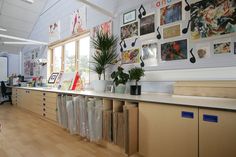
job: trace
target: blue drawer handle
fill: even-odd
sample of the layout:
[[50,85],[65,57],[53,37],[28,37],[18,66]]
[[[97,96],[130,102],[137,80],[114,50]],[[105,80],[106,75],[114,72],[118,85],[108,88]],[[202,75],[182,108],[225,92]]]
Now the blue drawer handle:
[[182,111],[181,116],[184,118],[188,118],[193,119],[194,117],[194,113],[192,112]]
[[208,115],[204,114],[203,117],[203,121],[210,122],[218,123],[218,116],[212,115]]

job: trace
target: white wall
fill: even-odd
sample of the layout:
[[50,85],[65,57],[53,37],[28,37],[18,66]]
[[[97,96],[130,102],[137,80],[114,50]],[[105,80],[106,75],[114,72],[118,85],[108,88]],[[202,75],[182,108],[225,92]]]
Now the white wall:
[[[197,68],[189,63],[185,63],[190,67],[187,68],[183,67],[178,70],[169,70],[157,69],[153,68],[146,71],[146,75],[142,82],[144,91],[171,92],[171,86],[174,81],[181,80],[236,80],[236,72],[235,74],[236,67],[234,66],[236,62],[232,58],[228,59],[230,60],[224,59],[222,63],[221,60],[211,61],[210,66],[206,63],[202,64],[205,66],[198,66],[202,68]],[[48,25],[60,19],[61,23],[61,37],[62,39],[70,36],[70,28],[69,24],[70,20],[70,14],[76,9],[83,5],[77,0],[63,0],[59,1],[56,5],[50,8],[50,6],[58,0],[50,0],[46,6],[42,15],[39,19],[32,32],[31,37],[33,39],[48,42]],[[111,12],[114,12],[116,17],[113,21],[113,26],[114,34],[120,35],[121,18],[123,13],[133,9],[138,9],[141,4],[144,4],[147,9],[147,13],[156,12],[156,8],[152,4],[153,0],[119,0],[115,1],[105,0],[91,0]],[[87,25],[89,29],[110,19],[109,17],[105,16],[89,7],[87,7]],[[185,25],[190,15],[187,12],[186,16],[186,20],[181,23]],[[33,47],[25,47],[23,52],[27,52],[29,50]],[[229,67],[225,67],[223,62],[228,62]],[[133,66],[125,66],[127,69]],[[187,35],[183,37],[189,38],[189,36]],[[137,44],[141,44],[140,40]],[[42,55],[46,58],[46,54]],[[45,75],[45,71],[42,73]],[[214,65],[219,65],[215,67]],[[235,55],[231,57],[235,57]]]
[[20,66],[18,65],[21,65],[20,60],[20,55],[18,54],[9,53],[5,52],[7,53],[2,52],[1,54],[0,52],[0,57],[6,57],[8,61],[7,71],[7,75],[9,76],[13,74],[19,75],[20,74],[21,74],[20,70]]

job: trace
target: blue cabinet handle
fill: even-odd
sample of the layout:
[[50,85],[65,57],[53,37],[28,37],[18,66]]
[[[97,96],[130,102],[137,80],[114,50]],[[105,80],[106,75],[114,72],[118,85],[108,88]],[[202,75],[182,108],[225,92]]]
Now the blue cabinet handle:
[[218,116],[213,115],[209,115],[205,114],[203,116],[203,121],[209,122],[218,123]]
[[182,111],[181,115],[183,119],[184,118],[188,118],[193,119],[194,117],[194,113],[192,112]]

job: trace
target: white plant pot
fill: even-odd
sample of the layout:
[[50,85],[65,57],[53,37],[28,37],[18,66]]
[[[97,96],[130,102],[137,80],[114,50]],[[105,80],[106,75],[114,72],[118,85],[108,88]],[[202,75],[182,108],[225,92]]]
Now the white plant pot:
[[99,92],[104,92],[106,88],[106,86],[108,82],[109,81],[103,80],[95,80],[93,83],[93,85],[94,91]]
[[121,94],[125,93],[126,89],[126,85],[122,84],[119,84],[119,85],[115,87],[115,93],[121,93]]

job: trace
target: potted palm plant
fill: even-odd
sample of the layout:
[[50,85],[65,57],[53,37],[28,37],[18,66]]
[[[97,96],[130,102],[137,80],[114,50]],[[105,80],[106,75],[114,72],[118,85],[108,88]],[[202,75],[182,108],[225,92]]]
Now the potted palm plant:
[[130,94],[133,95],[141,95],[141,85],[138,85],[138,82],[141,78],[142,77],[144,76],[144,69],[138,67],[134,67],[136,68],[131,68],[133,69],[129,70],[129,76],[131,81],[135,81],[135,85],[131,85],[130,88]]
[[[118,38],[113,35],[109,35],[108,33],[98,32],[96,36],[96,37],[91,40],[92,45],[95,50],[95,51],[92,57],[92,61],[91,63],[93,64],[92,69],[94,71],[98,74],[98,81],[97,79],[94,83],[94,90],[100,92],[105,90],[107,82],[105,79],[106,79],[106,69],[117,59],[118,55],[116,52]],[[103,75],[103,79],[102,81],[102,77]]]
[[111,74],[111,78],[112,78],[115,85],[115,93],[125,93],[126,87],[126,83],[128,82],[129,78],[129,74],[128,74],[122,71],[124,70],[120,65],[117,69],[117,71],[115,71]]

